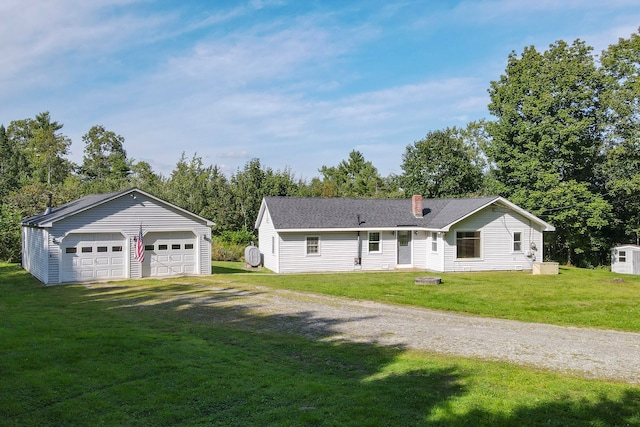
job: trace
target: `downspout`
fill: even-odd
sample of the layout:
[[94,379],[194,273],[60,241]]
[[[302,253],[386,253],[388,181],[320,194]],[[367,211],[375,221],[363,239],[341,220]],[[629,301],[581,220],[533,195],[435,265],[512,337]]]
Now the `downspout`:
[[[357,266],[361,266],[362,258],[362,254],[361,239],[360,230],[358,230],[357,233],[357,255],[355,259],[354,260],[354,265]],[[359,213],[357,216],[358,227],[362,225],[365,221],[361,221],[361,217]]]

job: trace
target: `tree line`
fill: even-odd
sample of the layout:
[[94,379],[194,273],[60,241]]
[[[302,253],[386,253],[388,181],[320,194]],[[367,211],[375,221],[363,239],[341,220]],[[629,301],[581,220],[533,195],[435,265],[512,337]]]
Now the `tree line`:
[[216,222],[214,233],[251,232],[263,196],[350,197],[405,198],[418,193],[427,198],[501,195],[554,225],[557,231],[546,236],[546,252],[551,259],[586,267],[608,263],[608,249],[615,243],[640,243],[640,36],[637,32],[595,55],[593,49],[578,39],[570,44],[560,40],[541,52],[532,45],[509,55],[505,72],[489,85],[491,119],[469,123],[465,126],[429,131],[424,138],[408,145],[401,155],[402,173],[385,177],[356,149],[336,165],[320,167],[318,176],[308,181],[297,179],[291,170],[273,170],[254,158],[228,177],[215,165],[205,165],[197,152],[188,158],[184,152],[168,177],[155,172],[148,163],[128,158],[123,137],[97,124],[82,137],[84,152],[82,164],[74,164],[67,157],[71,140],[62,133],[63,125],[53,120],[48,112],[0,126],[0,259],[18,261],[20,254],[20,232],[18,223],[22,218],[42,212],[48,193],[53,192],[57,206],[88,194],[116,191],[136,186],[181,207]]

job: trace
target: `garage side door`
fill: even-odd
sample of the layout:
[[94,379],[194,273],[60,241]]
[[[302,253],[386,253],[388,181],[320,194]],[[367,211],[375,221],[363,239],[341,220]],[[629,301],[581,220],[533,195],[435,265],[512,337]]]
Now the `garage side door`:
[[120,233],[84,233],[80,234],[71,234],[65,237],[62,244],[62,257],[61,282],[80,282],[85,281],[119,279],[126,277],[124,247],[125,249],[125,239]]
[[195,235],[190,232],[167,232],[159,233],[151,232],[144,236],[145,252],[145,261],[143,265],[143,277],[154,277],[169,276],[185,274],[195,274],[197,262]]

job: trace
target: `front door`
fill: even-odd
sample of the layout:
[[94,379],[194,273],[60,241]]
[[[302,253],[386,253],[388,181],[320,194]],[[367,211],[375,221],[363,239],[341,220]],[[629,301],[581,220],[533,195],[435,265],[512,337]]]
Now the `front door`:
[[397,234],[398,245],[397,262],[398,265],[412,265],[411,235],[411,231],[398,231]]

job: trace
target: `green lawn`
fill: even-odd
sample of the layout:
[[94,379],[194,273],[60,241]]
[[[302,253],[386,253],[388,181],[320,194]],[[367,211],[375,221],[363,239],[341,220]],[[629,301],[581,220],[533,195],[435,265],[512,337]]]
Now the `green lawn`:
[[[608,271],[560,267],[560,275],[533,275],[528,272],[444,273],[406,272],[376,272],[333,274],[239,275],[229,276],[229,280],[239,285],[245,283],[303,291],[309,291],[350,298],[416,306],[485,316],[551,324],[601,328],[640,332],[640,276],[615,274]],[[443,279],[443,284],[436,286],[414,285],[414,277],[434,274]]]
[[[254,273],[215,275],[201,283],[200,278],[173,280],[144,280],[85,286],[75,285],[45,287],[15,265],[0,264],[0,425],[17,426],[66,425],[148,425],[283,426],[607,426],[640,425],[640,387],[622,383],[590,380],[498,363],[450,357],[366,344],[325,342],[283,333],[272,326],[283,319],[256,315],[241,307],[230,308],[219,303],[246,289],[241,283],[275,277]],[[383,286],[375,275],[297,276],[298,281],[315,281],[361,283],[371,280],[372,288]],[[214,292],[202,283],[211,283],[225,288],[225,292]],[[287,322],[305,323],[305,318],[287,318]],[[200,297],[201,304],[193,304],[185,298]],[[452,279],[446,275],[446,286],[453,287]],[[296,277],[286,276],[283,281],[295,281]]]

